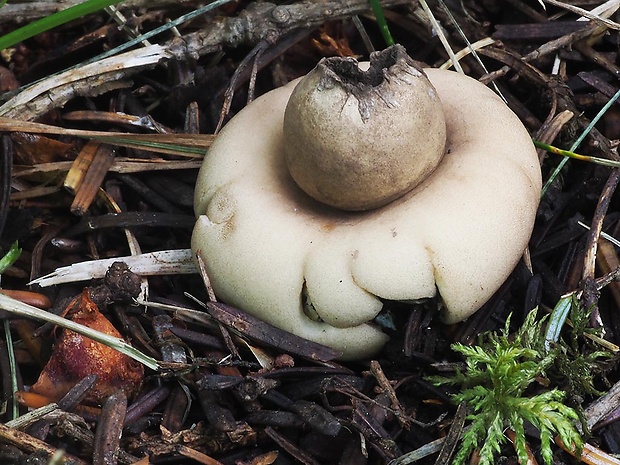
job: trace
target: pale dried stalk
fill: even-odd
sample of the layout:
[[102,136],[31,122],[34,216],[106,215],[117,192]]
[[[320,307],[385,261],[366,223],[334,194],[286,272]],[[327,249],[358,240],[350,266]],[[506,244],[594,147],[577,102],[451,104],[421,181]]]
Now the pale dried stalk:
[[118,87],[118,83],[135,73],[155,66],[162,61],[171,59],[173,55],[168,49],[159,45],[152,46],[130,51],[118,56],[102,60],[46,79],[24,90],[0,107],[0,116],[28,121],[32,120],[54,108],[62,106],[77,95],[97,95],[110,89]]
[[551,5],[556,6],[579,15],[590,20],[608,28],[616,30],[620,30],[620,24],[610,20],[600,15],[594,14],[592,12],[576,6],[572,5],[556,0],[544,0],[544,2]]
[[146,253],[137,255],[111,258],[81,262],[59,268],[47,275],[35,279],[28,285],[37,284],[43,287],[80,281],[87,281],[104,277],[110,266],[115,262],[125,262],[132,272],[143,276],[177,274],[196,274],[197,270],[192,259],[192,251],[188,249],[179,249]]
[[[160,159],[141,160],[123,157],[119,157],[114,161],[109,170],[111,172],[124,174],[145,172],[149,171],[178,170],[199,169],[203,160],[175,161]],[[66,162],[53,162],[17,168],[13,176],[14,178],[25,177],[37,174],[47,173],[66,172],[70,169],[72,162],[67,160]]]

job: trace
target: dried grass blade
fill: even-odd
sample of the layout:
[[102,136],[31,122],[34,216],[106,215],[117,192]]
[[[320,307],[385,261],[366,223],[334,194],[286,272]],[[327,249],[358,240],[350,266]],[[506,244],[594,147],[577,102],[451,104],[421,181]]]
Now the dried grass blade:
[[76,332],[119,351],[143,364],[150,369],[159,370],[159,362],[153,358],[144,354],[121,339],[109,335],[54,314],[23,303],[0,293],[0,309],[18,316],[28,318],[32,318],[48,322],[66,329]]
[[599,24],[607,27],[614,30],[620,30],[620,24],[610,20],[602,17],[582,8],[572,5],[556,0],[542,0],[546,3],[566,10],[579,15]]
[[428,16],[432,26],[435,32],[438,36],[443,46],[454,65],[455,70],[461,74],[465,74],[448,41],[447,37],[446,37],[440,24],[435,17],[432,11],[425,0],[420,0],[420,5]]
[[47,275],[35,279],[30,284],[38,284],[43,287],[59,284],[103,278],[109,267],[115,262],[124,261],[134,273],[141,275],[176,274],[189,274],[198,273],[192,259],[192,252],[188,249],[179,249],[146,253],[138,255],[112,258],[82,262],[59,268]]
[[94,131],[62,128],[45,124],[17,120],[0,116],[0,131],[36,133],[43,134],[65,135],[104,142],[126,147],[150,150],[156,152],[196,158],[203,156],[206,150],[215,139],[215,135],[205,134],[134,134],[119,132]]

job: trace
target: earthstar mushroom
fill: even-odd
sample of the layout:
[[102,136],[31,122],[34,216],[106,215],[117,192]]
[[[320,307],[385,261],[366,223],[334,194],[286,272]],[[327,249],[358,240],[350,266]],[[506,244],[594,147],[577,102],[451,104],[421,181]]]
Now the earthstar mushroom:
[[[196,222],[191,248],[202,257],[214,289],[219,298],[287,331],[341,351],[344,359],[366,358],[380,349],[388,338],[373,322],[386,300],[409,301],[439,297],[443,302],[441,317],[447,324],[464,320],[482,306],[508,277],[525,249],[532,230],[541,187],[540,167],[529,134],[508,107],[491,91],[473,79],[450,71],[417,68],[399,46],[371,55],[370,64],[335,58],[325,59],[309,75],[270,92],[251,103],[227,124],[208,152],[199,174],[195,195]],[[355,146],[325,157],[314,152],[329,135],[342,135],[342,129],[329,130],[343,119],[351,129],[344,138]],[[416,151],[416,145],[443,131],[445,123],[445,140],[433,143],[439,154],[431,148]],[[394,181],[411,165],[427,176],[421,182],[413,170],[405,175],[406,182]],[[410,123],[426,113],[435,119],[422,121],[423,130],[412,129]],[[322,106],[322,94],[334,103],[332,116]],[[352,178],[371,183],[372,187],[355,187]],[[422,94],[431,98],[428,104],[412,103]],[[430,152],[435,162],[418,161],[418,157]],[[300,120],[313,111],[317,114],[310,122]],[[380,187],[386,183],[395,188],[386,194]],[[397,173],[389,174],[389,163],[395,163]],[[312,127],[322,130],[312,141]],[[322,178],[326,174],[339,174],[327,182]],[[378,115],[390,121],[382,125]],[[371,104],[363,100],[376,95]],[[369,153],[377,145],[381,151]],[[440,101],[443,112],[435,109]]]

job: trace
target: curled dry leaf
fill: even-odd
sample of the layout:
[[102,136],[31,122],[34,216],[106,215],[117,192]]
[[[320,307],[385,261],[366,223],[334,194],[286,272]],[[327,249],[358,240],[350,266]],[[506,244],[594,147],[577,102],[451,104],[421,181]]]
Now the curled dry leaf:
[[[86,402],[101,403],[110,395],[120,390],[129,398],[136,394],[141,385],[144,375],[144,370],[142,365],[114,349],[77,333],[64,329],[56,343],[49,361],[43,370],[38,380],[31,388],[32,392],[46,396],[52,400],[59,400],[78,382],[87,375],[96,374],[98,379],[86,398]],[[92,301],[86,288],[82,294],[71,301],[66,310],[67,318],[101,332],[118,338],[122,336]]]

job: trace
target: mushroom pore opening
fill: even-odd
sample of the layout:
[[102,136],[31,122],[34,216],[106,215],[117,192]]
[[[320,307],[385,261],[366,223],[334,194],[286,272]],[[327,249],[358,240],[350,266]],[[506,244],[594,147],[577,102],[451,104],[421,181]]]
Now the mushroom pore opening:
[[385,81],[385,72],[402,60],[407,60],[408,56],[402,47],[397,45],[371,55],[369,67],[365,70],[360,68],[356,59],[344,59],[340,57],[327,58],[323,61],[322,65],[328,70],[327,75],[340,82],[344,88],[355,95],[359,92],[372,88],[377,87]]

